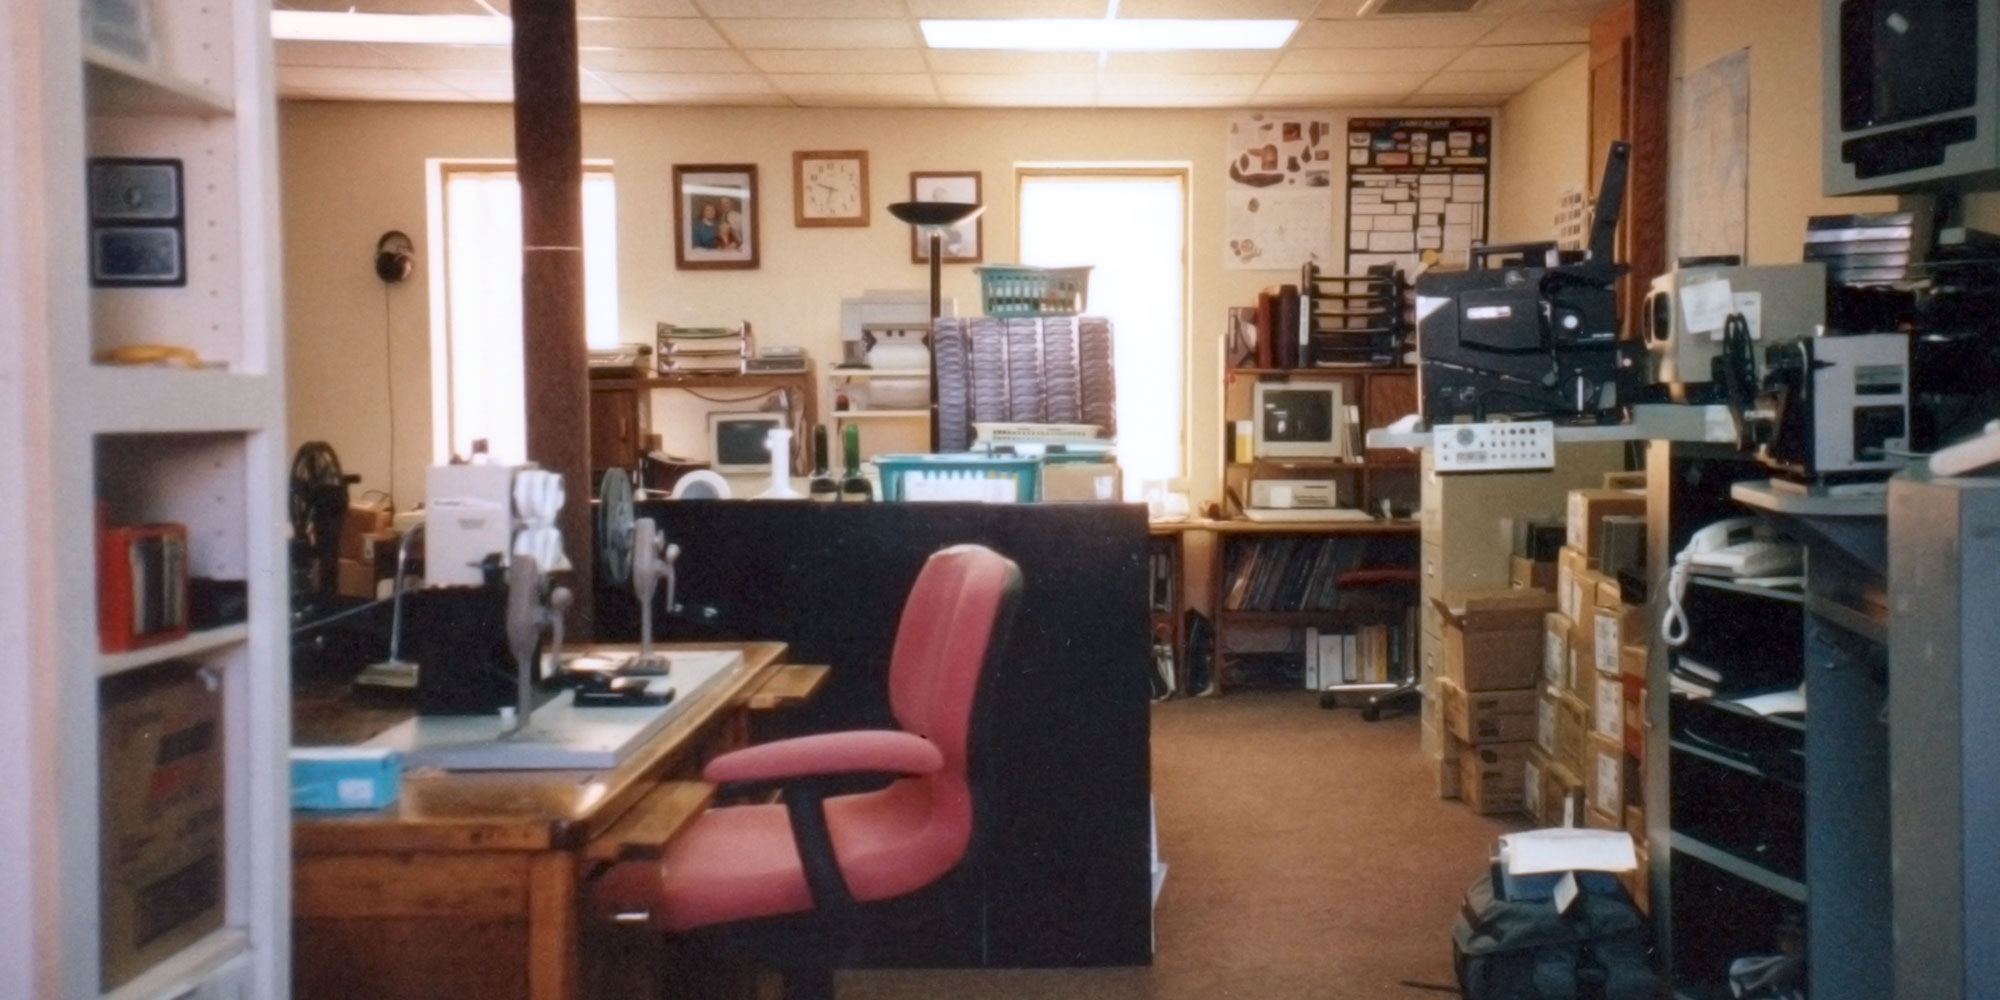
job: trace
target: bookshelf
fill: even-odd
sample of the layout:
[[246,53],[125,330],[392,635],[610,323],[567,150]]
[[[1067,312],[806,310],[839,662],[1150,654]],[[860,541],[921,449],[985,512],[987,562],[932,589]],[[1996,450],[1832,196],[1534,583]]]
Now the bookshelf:
[[[12,516],[0,521],[0,545],[11,555],[0,578],[0,681],[11,694],[0,737],[0,905],[25,931],[0,944],[0,996],[159,998],[285,997],[289,991],[289,721],[285,381],[278,259],[275,108],[267,0],[222,0],[201,4],[149,4],[151,45],[143,58],[86,42],[87,5],[29,4],[14,11],[0,54],[0,98],[18,139],[0,185],[0,295],[10,339],[0,363],[0,494]],[[120,818],[112,711],[129,688],[165,677],[202,685],[215,715],[201,729],[205,771],[190,785],[217,799],[211,818],[221,846],[190,840],[202,857],[168,875],[112,867],[109,848]],[[96,510],[111,524],[170,522],[186,527],[190,576],[245,581],[247,612],[169,643],[114,653],[99,648]],[[112,915],[171,879],[219,909],[219,920],[177,923],[146,944]],[[152,284],[116,287],[93,281],[93,217],[107,228],[140,226],[147,253],[126,257]],[[104,191],[152,191],[138,202],[94,195],[85,161],[98,158],[153,162],[147,185],[124,173]],[[121,367],[97,362],[105,351],[166,344],[193,352],[193,367]],[[180,258],[177,282],[158,265]]]
[[[1408,450],[1363,448],[1358,442],[1363,430],[1385,426],[1417,410],[1416,372],[1408,367],[1240,368],[1224,369],[1222,466],[1226,513],[1238,517],[1249,498],[1249,481],[1260,478],[1329,480],[1335,483],[1340,505],[1376,512],[1383,501],[1389,501],[1400,517],[1415,509],[1418,499],[1418,457]],[[1357,440],[1352,459],[1262,459],[1234,453],[1233,433],[1236,422],[1254,419],[1254,387],[1260,382],[1341,384],[1343,399],[1359,416],[1354,436]]]

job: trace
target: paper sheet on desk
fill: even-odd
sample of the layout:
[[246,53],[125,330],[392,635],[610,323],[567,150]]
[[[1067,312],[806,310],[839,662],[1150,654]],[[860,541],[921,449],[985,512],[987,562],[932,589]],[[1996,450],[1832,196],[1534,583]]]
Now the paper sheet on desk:
[[1574,870],[1616,872],[1634,870],[1637,866],[1637,857],[1631,836],[1628,832],[1578,828],[1550,828],[1502,836],[1500,840],[1503,859],[1510,874],[1521,875]]

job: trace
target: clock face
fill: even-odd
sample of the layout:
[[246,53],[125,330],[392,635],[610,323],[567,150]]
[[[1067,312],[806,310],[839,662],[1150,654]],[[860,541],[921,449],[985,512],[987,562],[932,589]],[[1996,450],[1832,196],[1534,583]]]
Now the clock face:
[[800,226],[867,226],[866,153],[848,153],[795,153],[796,221]]

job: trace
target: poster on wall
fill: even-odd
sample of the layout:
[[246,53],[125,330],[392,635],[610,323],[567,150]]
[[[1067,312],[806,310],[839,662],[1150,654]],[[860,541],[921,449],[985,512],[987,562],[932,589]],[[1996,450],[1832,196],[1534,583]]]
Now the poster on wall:
[[1332,181],[1337,152],[1336,132],[1331,116],[1292,112],[1256,112],[1231,115],[1228,126],[1225,201],[1225,263],[1229,269],[1267,269],[1296,270],[1308,262],[1328,267],[1334,259]]
[[1680,131],[1674,147],[1682,159],[1676,174],[1681,180],[1675,229],[1678,245],[1675,257],[1746,254],[1749,70],[1749,49],[1743,49],[1723,57],[1684,77],[1680,84]]
[[1345,148],[1348,193],[1346,274],[1359,274],[1375,264],[1394,263],[1408,273],[1425,261],[1445,270],[1469,267],[1471,246],[1486,239],[1492,123],[1489,117],[1451,117],[1447,118],[1356,118],[1348,120]]

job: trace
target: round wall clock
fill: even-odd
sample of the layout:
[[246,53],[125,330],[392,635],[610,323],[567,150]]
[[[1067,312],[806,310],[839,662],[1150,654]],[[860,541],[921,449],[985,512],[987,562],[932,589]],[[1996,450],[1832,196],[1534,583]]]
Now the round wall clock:
[[796,151],[794,157],[795,224],[800,227],[868,226],[869,222],[867,155],[865,151]]

